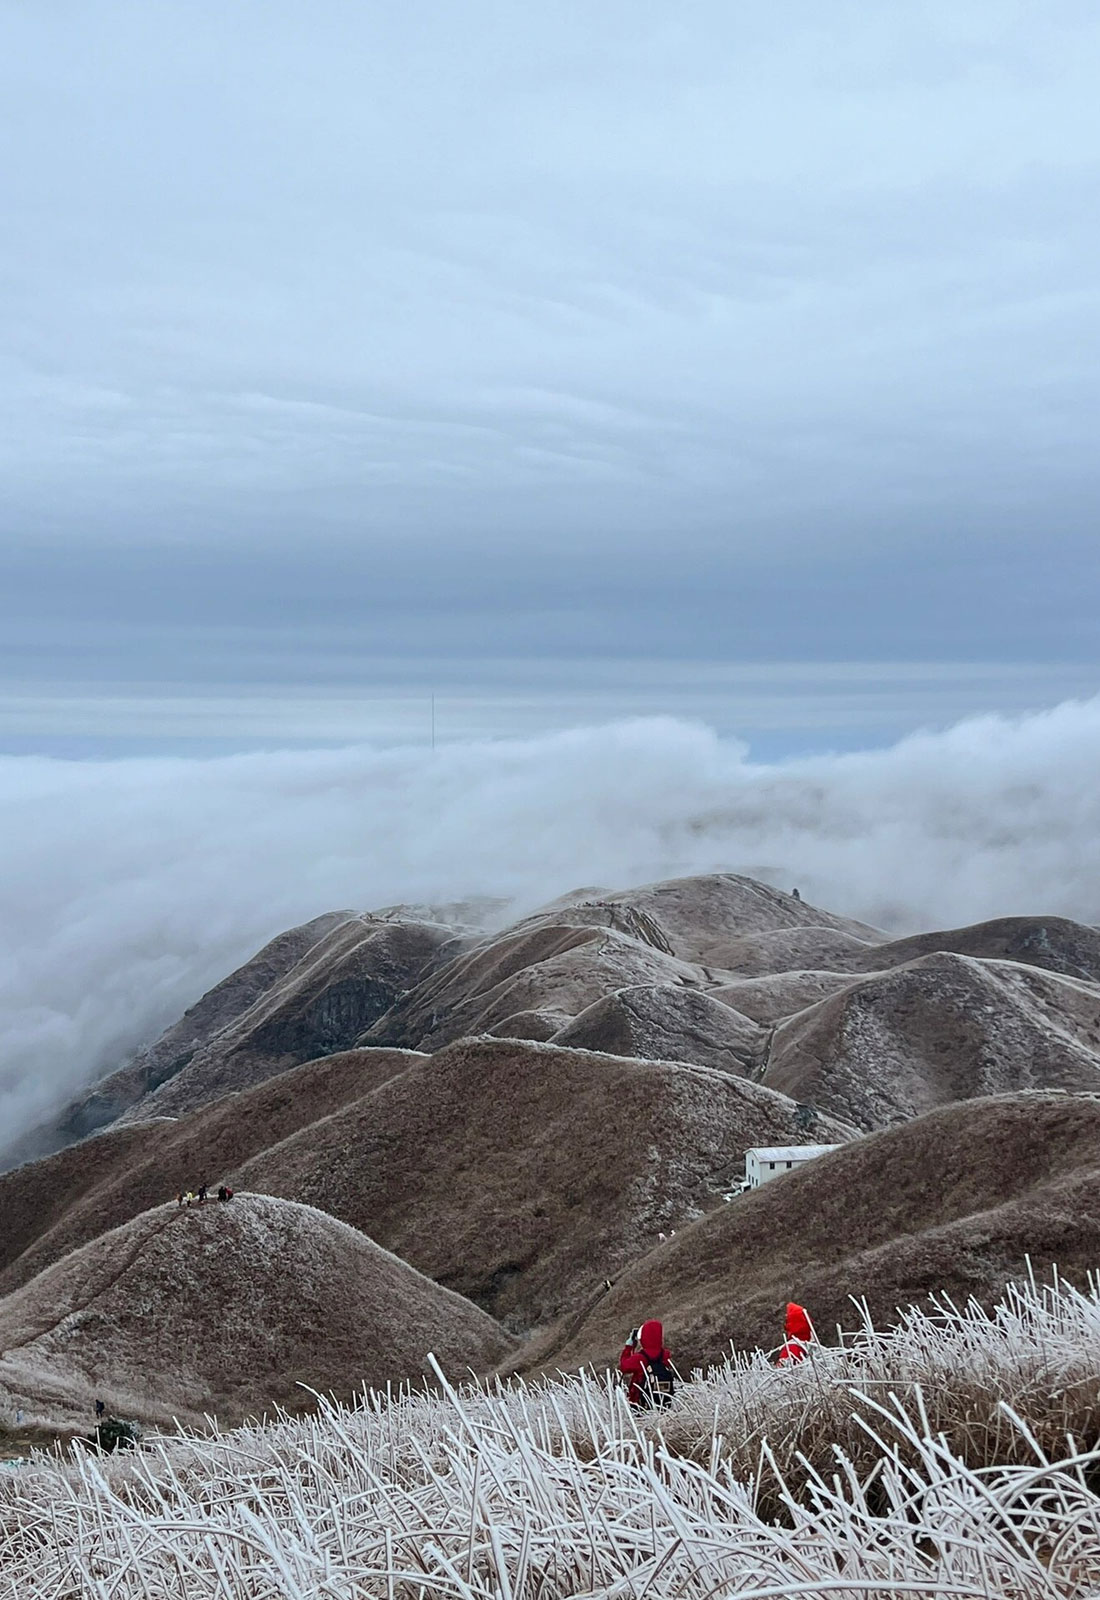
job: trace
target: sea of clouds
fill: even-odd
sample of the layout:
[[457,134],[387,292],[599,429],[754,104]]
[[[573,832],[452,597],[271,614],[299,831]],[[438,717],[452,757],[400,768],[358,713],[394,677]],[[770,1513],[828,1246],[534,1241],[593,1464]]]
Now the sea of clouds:
[[637,720],[520,740],[398,749],[353,748],[198,759],[170,758],[80,762],[34,757],[0,757],[0,1144],[24,1130],[91,1078],[120,1063],[275,932],[327,910],[494,895],[521,912],[580,884],[622,887],[664,876],[721,869],[758,874],[821,905],[900,931],[956,925],[1005,914],[1054,914],[1100,922],[1100,698],[1016,719],[985,717],[875,751],[761,766],[743,746],[698,724],[667,719]]

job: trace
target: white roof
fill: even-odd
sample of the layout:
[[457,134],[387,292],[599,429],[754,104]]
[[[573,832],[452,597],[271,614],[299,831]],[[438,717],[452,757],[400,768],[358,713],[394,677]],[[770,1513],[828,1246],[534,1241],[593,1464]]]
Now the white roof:
[[836,1144],[809,1144],[780,1147],[753,1147],[746,1151],[746,1156],[754,1155],[761,1161],[797,1161],[816,1157],[840,1147]]

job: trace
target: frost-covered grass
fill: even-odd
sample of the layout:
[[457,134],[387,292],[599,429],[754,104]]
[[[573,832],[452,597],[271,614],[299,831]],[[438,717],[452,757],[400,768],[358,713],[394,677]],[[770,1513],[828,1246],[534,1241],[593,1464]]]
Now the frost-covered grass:
[[130,1459],[41,1459],[0,1484],[0,1591],[27,1600],[229,1600],[441,1596],[534,1600],[569,1595],[720,1597],[827,1596],[1082,1597],[1100,1592],[1100,1293],[1059,1287],[1012,1292],[990,1317],[976,1307],[909,1314],[896,1332],[860,1331],[840,1349],[822,1349],[798,1368],[775,1370],[757,1355],[694,1378],[667,1413],[638,1423],[612,1385],[589,1377],[547,1384],[369,1397],[356,1409],[323,1406],[316,1416],[206,1437],[161,1437]]

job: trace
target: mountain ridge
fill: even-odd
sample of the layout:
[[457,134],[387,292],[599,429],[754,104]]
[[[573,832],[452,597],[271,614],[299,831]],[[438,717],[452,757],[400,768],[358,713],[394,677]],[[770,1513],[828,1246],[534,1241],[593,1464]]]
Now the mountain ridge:
[[[533,1371],[597,1360],[646,1314],[664,1315],[691,1360],[713,1360],[729,1338],[768,1344],[784,1299],[807,1296],[826,1329],[849,1309],[848,1292],[866,1295],[880,1318],[934,1288],[990,1300],[1023,1271],[1098,1266],[1100,1236],[1089,1219],[1100,1198],[1100,932],[1059,918],[1019,917],[896,938],[734,873],[622,889],[580,890],[511,923],[486,932],[467,905],[327,913],[273,940],[142,1051],[58,1113],[51,1126],[62,1147],[0,1174],[0,1342],[35,1298],[64,1305],[75,1274],[121,1269],[144,1216],[174,1217],[176,1192],[227,1182],[247,1203],[189,1208],[204,1219],[190,1235],[228,1243],[265,1338],[232,1324],[237,1377],[165,1338],[172,1280],[190,1297],[230,1294],[213,1261],[164,1259],[162,1287],[128,1278],[153,1300],[146,1361],[164,1389],[142,1402],[124,1352],[107,1341],[117,1400],[161,1418],[170,1400],[192,1416],[202,1391],[229,1417],[308,1370],[345,1391],[366,1359],[342,1304],[328,1353],[299,1337],[323,1305],[313,1257],[369,1283],[396,1261],[430,1324],[447,1294],[478,1368]],[[7,1367],[12,1403],[69,1418],[91,1393],[79,1310],[69,1306],[66,1338],[38,1336],[35,1361]],[[748,1146],[808,1142],[839,1148],[753,1194],[734,1196]],[[285,1293],[258,1240],[286,1237],[286,1266],[302,1285]],[[390,1376],[406,1375],[414,1347],[396,1326],[386,1336]],[[144,1335],[104,1290],[103,1316]],[[112,1114],[79,1142],[71,1132]]]

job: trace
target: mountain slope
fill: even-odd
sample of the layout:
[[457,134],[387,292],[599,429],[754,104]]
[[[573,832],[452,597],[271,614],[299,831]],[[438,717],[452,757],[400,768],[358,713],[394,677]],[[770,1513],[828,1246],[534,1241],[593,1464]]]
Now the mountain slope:
[[889,1324],[895,1308],[941,1292],[963,1303],[972,1294],[990,1303],[1010,1280],[1026,1277],[1029,1259],[1040,1275],[1056,1263],[1069,1279],[1081,1280],[1100,1263],[1100,1099],[1037,1093],[993,1098],[945,1107],[895,1129],[857,1140],[708,1214],[629,1268],[563,1344],[551,1337],[521,1353],[520,1365],[560,1367],[615,1358],[625,1329],[652,1315],[661,1318],[680,1369],[719,1359],[728,1346],[773,1348],[781,1342],[784,1306],[791,1298],[807,1306],[821,1337],[832,1338],[835,1326],[857,1327],[860,1316],[850,1297],[865,1298],[877,1323]]
[[691,988],[661,985],[621,989],[591,1005],[554,1034],[551,1041],[559,1045],[620,1055],[695,1063],[734,1073],[751,1073],[764,1062],[765,1034],[757,1024],[710,995]]
[[850,974],[808,969],[751,978],[740,978],[707,991],[710,996],[764,1026],[776,1023],[842,990],[857,980]]
[[161,1120],[110,1129],[64,1151],[0,1176],[0,1294],[12,1290],[67,1253],[176,1194],[207,1182],[212,1189],[243,1162],[366,1093],[421,1058],[410,1052],[377,1050],[343,1052],[280,1074],[238,1095],[227,1096],[186,1118]]
[[[482,1038],[450,1046],[381,1085],[376,1091],[243,1165],[238,1174],[242,1186],[301,1200],[342,1217],[435,1279],[471,1299],[514,1328],[530,1327],[562,1314],[654,1243],[659,1234],[700,1214],[742,1172],[745,1147],[801,1138],[794,1103],[767,1089],[707,1068],[614,1057],[535,1043]],[[818,1138],[843,1138],[847,1131],[823,1118]]]
[[723,957],[733,941],[755,940],[787,930],[833,931],[865,944],[875,944],[887,938],[880,930],[821,909],[753,879],[728,872],[662,881],[605,897],[609,905],[628,908],[652,921],[664,932],[674,953],[685,960],[723,967],[730,965]]
[[777,1026],[764,1082],[784,1093],[868,1129],[888,1125],[943,1103],[1026,1088],[1056,1087],[1083,1091],[1100,1090],[1100,986],[1017,964],[937,952],[855,983]]
[[909,962],[921,956],[940,951],[988,959],[1013,961],[1090,982],[1100,982],[1100,930],[1064,918],[1006,917],[951,930],[934,931],[887,943],[853,958],[849,970],[879,970]]
[[557,1019],[559,1027],[608,994],[627,986],[702,984],[700,971],[649,943],[609,927],[567,923],[542,923],[492,938],[463,953],[419,985],[364,1034],[360,1042],[434,1051],[460,1038],[501,1029],[512,1016],[536,1012]]
[[360,1034],[392,1006],[397,997],[420,981],[454,940],[453,930],[442,925],[354,917],[340,924],[309,949],[305,956],[248,1008],[210,1038],[166,1080],[127,1109],[120,1120],[130,1121],[154,1115],[177,1115],[193,1111],[228,1092],[244,1089],[292,1066],[352,1046]]
[[0,1303],[0,1391],[33,1418],[70,1422],[89,1418],[96,1396],[119,1414],[170,1423],[176,1417],[198,1423],[211,1410],[227,1422],[280,1405],[300,1409],[309,1398],[299,1385],[349,1396],[357,1387],[422,1376],[429,1349],[453,1372],[484,1369],[507,1354],[511,1341],[484,1313],[424,1278],[345,1224],[314,1210],[264,1196],[238,1195],[232,1201],[179,1210],[174,1204],[147,1212],[67,1256]]
[[834,916],[752,880],[727,873],[666,881],[614,894],[569,896],[465,951],[418,986],[365,1034],[362,1042],[434,1050],[461,1037],[489,1032],[546,1039],[594,1005],[625,988],[710,987],[736,969],[728,958],[732,950],[749,973],[773,969],[766,960],[762,969],[749,955],[765,939],[779,940],[787,966],[795,949],[801,965],[829,965],[809,958],[838,944],[846,953],[866,951],[886,937],[874,929]]
[[194,1053],[285,979],[286,975],[331,932],[353,918],[353,912],[339,911],[322,915],[278,935],[241,966],[207,992],[154,1042],[138,1053],[131,1062],[104,1076],[93,1087],[12,1146],[0,1147],[4,1165],[14,1165],[47,1155],[109,1124],[188,1063]]

